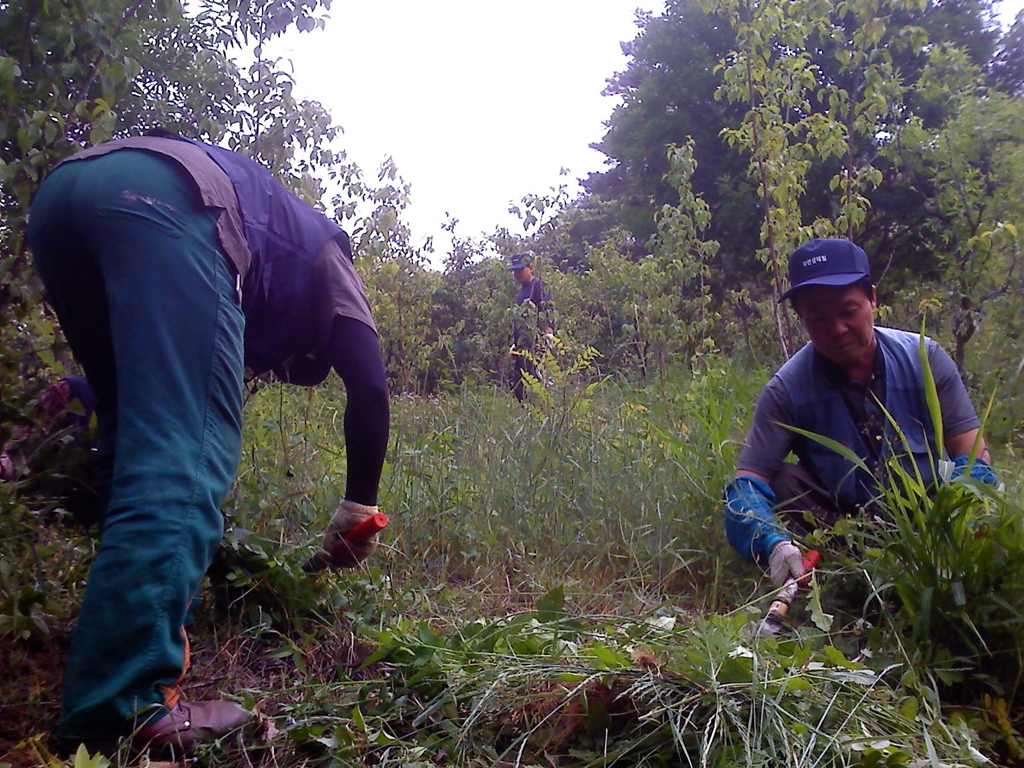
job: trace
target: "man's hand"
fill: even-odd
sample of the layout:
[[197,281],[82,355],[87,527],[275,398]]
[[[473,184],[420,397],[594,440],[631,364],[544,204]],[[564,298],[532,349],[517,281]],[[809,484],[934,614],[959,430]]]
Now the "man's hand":
[[775,545],[770,552],[769,561],[769,570],[772,582],[775,586],[780,587],[789,581],[801,578],[806,573],[801,552],[791,541],[782,541]]
[[954,468],[950,479],[954,479],[964,474],[964,472],[970,465],[969,477],[983,483],[997,487],[999,483],[998,477],[989,463],[980,457],[976,457],[973,462],[969,462],[969,455],[961,455],[954,458]]
[[324,550],[330,558],[332,567],[345,568],[354,567],[369,556],[376,546],[376,535],[364,542],[351,542],[344,538],[345,534],[373,515],[378,513],[378,507],[362,505],[352,501],[346,500],[341,502],[330,523],[324,541]]

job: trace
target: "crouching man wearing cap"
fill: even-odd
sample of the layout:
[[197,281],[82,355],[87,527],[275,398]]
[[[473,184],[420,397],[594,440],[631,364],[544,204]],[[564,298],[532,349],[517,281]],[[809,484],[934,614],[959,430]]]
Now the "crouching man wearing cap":
[[[979,431],[979,420],[952,359],[933,339],[925,339],[928,360],[935,382],[941,408],[945,452],[938,450],[925,398],[924,369],[919,355],[920,335],[873,325],[877,290],[871,281],[867,256],[862,248],[844,239],[815,239],[798,248],[789,258],[789,289],[782,298],[789,299],[810,341],[779,369],[763,389],[756,406],[753,425],[740,456],[737,474],[725,490],[725,527],[729,543],[745,557],[768,569],[776,587],[805,574],[801,556],[782,520],[791,523],[798,532],[808,533],[813,524],[829,528],[839,517],[861,513],[877,497],[887,458],[898,455],[912,474],[915,463],[927,486],[935,481],[935,460],[947,454],[955,463],[954,476],[967,470],[969,455]],[[836,452],[792,430],[788,426],[833,439],[855,452],[872,472],[865,472]],[[984,442],[969,470],[971,477],[992,484],[997,483]],[[799,463],[783,463],[791,451]]]

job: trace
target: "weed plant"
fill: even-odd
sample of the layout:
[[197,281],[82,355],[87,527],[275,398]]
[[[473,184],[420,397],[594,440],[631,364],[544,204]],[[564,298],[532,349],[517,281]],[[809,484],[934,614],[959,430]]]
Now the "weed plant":
[[879,501],[879,514],[870,520],[841,525],[838,529],[853,546],[852,553],[844,557],[847,578],[862,579],[864,600],[859,623],[876,654],[874,665],[899,664],[905,671],[905,683],[918,689],[922,697],[943,708],[953,720],[965,720],[988,741],[999,758],[1018,765],[1024,756],[1019,734],[1022,723],[1024,660],[1024,511],[1004,492],[966,476],[942,480],[936,489],[925,488],[918,478],[893,461],[889,467],[891,480]]
[[952,729],[924,717],[914,696],[899,684],[899,666],[877,673],[826,645],[768,641],[753,645],[745,638],[743,617],[710,615],[685,624],[666,617],[642,620],[566,616],[560,613],[563,595],[557,590],[539,599],[537,611],[475,621],[440,634],[422,622],[400,622],[378,636],[378,649],[366,662],[386,664],[394,674],[386,711],[360,706],[357,723],[391,717],[382,764],[406,766],[412,757],[443,754],[459,765],[625,765],[666,766],[907,765],[915,754],[930,754],[943,765],[966,765],[981,757],[967,728]]
[[704,599],[726,549],[719,518],[719,495],[733,460],[734,440],[742,396],[705,380],[641,394],[625,382],[606,380],[575,386],[569,378],[530,396],[522,407],[501,391],[466,389],[446,399],[425,401],[398,400],[394,415],[396,437],[384,486],[387,502],[403,528],[395,539],[396,553],[419,571],[442,583],[451,581],[513,584],[528,594],[569,578],[588,584],[617,585],[626,592],[665,589]]
[[[937,469],[936,481],[926,484],[911,456],[907,441],[890,415],[895,450],[887,461],[872,515],[842,522],[827,535],[815,534],[813,545],[830,546],[844,577],[862,580],[863,603],[856,623],[878,655],[873,666],[900,665],[924,698],[967,720],[990,741],[999,757],[1018,765],[1024,758],[1018,730],[1023,723],[1024,689],[1024,511],[1011,493],[976,480],[969,474],[980,444],[980,435],[961,474],[954,473],[954,464],[940,455],[927,457]],[[925,394],[937,445],[943,445],[943,430],[938,398],[922,342],[920,352],[925,370]],[[848,449],[823,437],[802,433],[845,456],[851,464],[868,473],[867,465]],[[993,405],[991,399],[982,419],[983,426]]]

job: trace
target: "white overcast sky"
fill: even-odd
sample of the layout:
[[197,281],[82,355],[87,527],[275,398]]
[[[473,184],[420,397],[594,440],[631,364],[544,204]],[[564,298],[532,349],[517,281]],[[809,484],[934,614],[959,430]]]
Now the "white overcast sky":
[[326,30],[288,36],[285,46],[276,45],[268,52],[293,61],[297,95],[319,100],[346,131],[341,144],[369,177],[389,154],[412,189],[408,219],[418,246],[425,237],[433,235],[439,250],[444,250],[441,228],[447,211],[460,222],[456,233],[465,237],[491,232],[497,225],[519,226],[508,212],[509,203],[531,193],[541,194],[567,180],[575,192],[575,179],[601,169],[604,156],[588,146],[601,139],[616,100],[601,95],[606,79],[627,66],[619,43],[636,37],[635,8],[662,11],[661,0],[434,0],[380,0],[373,2],[334,0]]
[[[417,246],[428,236],[435,236],[436,264],[448,246],[441,230],[447,212],[460,221],[457,232],[462,238],[492,232],[498,225],[519,228],[507,207],[529,193],[541,194],[566,181],[575,192],[575,180],[603,168],[604,156],[588,146],[602,137],[616,100],[601,95],[606,79],[627,66],[619,43],[636,37],[635,9],[662,12],[664,0],[433,0],[334,0],[326,30],[290,35],[267,53],[293,61],[297,95],[321,102],[345,131],[341,145],[371,179],[384,158],[392,156],[403,178],[413,186],[407,217]],[[1024,0],[1004,0],[996,6],[1008,26]]]

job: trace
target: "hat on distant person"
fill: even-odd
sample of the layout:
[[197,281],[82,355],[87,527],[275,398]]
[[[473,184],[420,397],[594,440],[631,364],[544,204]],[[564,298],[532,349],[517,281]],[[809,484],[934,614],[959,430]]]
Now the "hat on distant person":
[[522,252],[512,255],[511,260],[510,271],[514,271],[532,266],[533,256],[531,252]]
[[823,238],[812,240],[796,249],[791,255],[788,263],[789,288],[782,296],[780,301],[790,297],[799,289],[812,285],[842,286],[849,285],[869,276],[870,272],[867,255],[863,249],[849,240],[833,238]]

